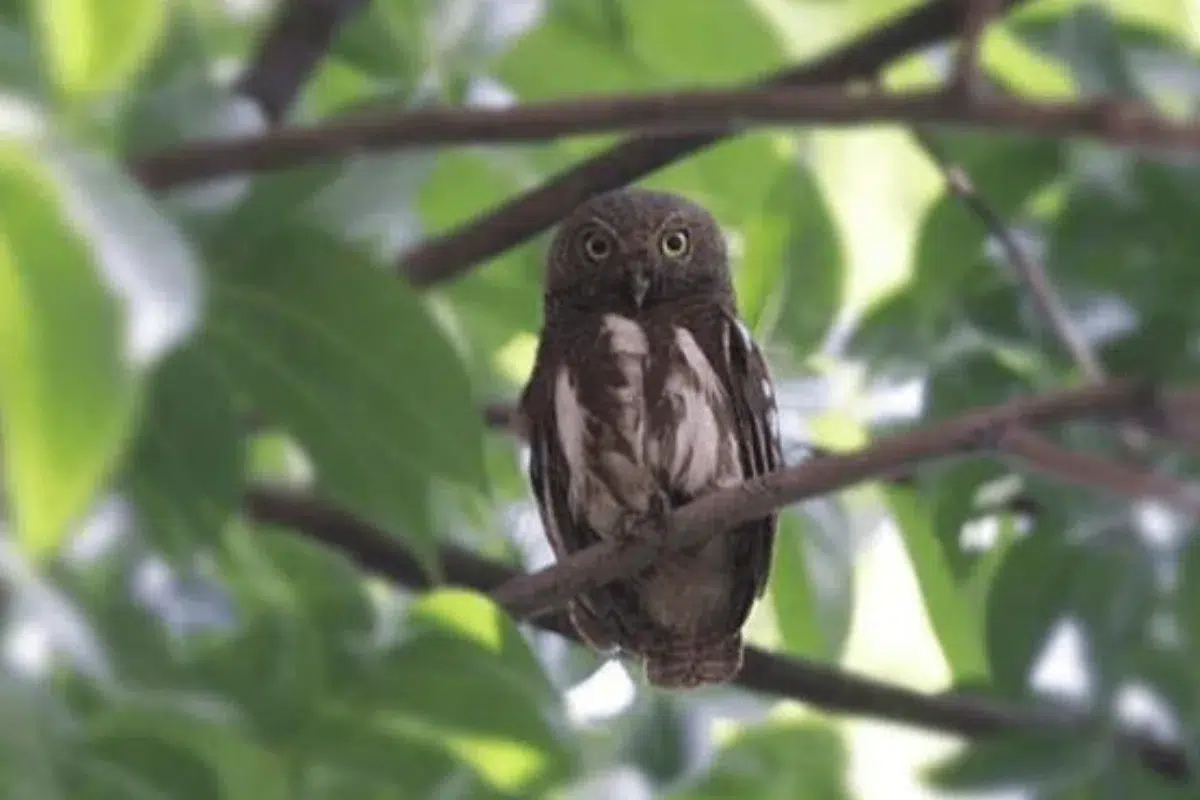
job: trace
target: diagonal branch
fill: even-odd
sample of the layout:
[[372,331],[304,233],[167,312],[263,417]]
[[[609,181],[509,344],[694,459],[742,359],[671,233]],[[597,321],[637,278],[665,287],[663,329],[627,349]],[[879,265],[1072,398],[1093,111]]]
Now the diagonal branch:
[[1039,313],[1073,361],[1089,381],[1098,382],[1105,378],[1105,373],[1091,346],[1072,322],[1069,314],[1042,263],[1032,257],[1017,239],[1012,230],[980,192],[966,171],[951,162],[942,149],[928,132],[918,128],[913,131],[914,138],[943,174],[947,186],[982,223],[987,231],[997,242],[1020,279],[1030,291],[1030,295]]
[[1138,105],[1103,99],[1078,103],[1024,102],[1006,98],[963,102],[952,92],[939,91],[896,94],[862,93],[827,87],[771,89],[716,90],[586,98],[503,108],[428,108],[381,116],[357,116],[317,126],[286,129],[262,135],[196,142],[135,160],[130,168],[145,185],[156,189],[243,172],[261,172],[373,151],[465,144],[538,141],[565,136],[617,131],[639,131],[666,135],[723,132],[769,124],[816,123],[827,125],[878,123],[935,123],[975,128],[991,132],[1092,139],[1125,146],[1200,149],[1200,125],[1162,118]]
[[254,100],[273,124],[280,122],[320,61],[326,54],[342,26],[356,13],[367,5],[368,0],[286,0],[281,5],[251,64],[238,80],[236,92]]
[[1101,488],[1136,499],[1155,499],[1193,515],[1200,515],[1200,487],[1149,469],[1130,466],[1068,449],[1026,428],[1012,427],[1005,431],[999,439],[998,449],[1023,461],[1035,470],[1065,482]]
[[541,571],[513,579],[495,592],[495,599],[517,617],[533,616],[558,607],[579,594],[645,568],[665,551],[673,551],[697,545],[715,533],[764,516],[784,506],[869,479],[886,478],[928,460],[967,453],[996,444],[1005,430],[1015,424],[1033,426],[1086,416],[1106,416],[1141,413],[1149,403],[1159,410],[1172,404],[1169,398],[1160,399],[1133,382],[1115,382],[1022,399],[972,412],[904,434],[888,437],[859,452],[828,456],[757,478],[742,485],[709,493],[671,512],[665,532],[644,524],[629,537],[635,543],[620,545],[608,541],[582,550]]
[[[744,666],[734,682],[746,689],[802,702],[833,712],[857,714],[965,736],[982,736],[1005,732],[1059,730],[1067,734],[1094,728],[1097,724],[1084,717],[1046,708],[1023,708],[963,695],[926,695],[804,660],[785,658],[750,646],[746,651]],[[245,507],[247,516],[259,523],[285,526],[346,556],[364,568],[410,588],[425,588],[431,584],[413,556],[394,538],[345,513],[321,505],[305,497],[274,490],[260,489],[250,492]],[[488,593],[515,577],[514,570],[446,545],[440,550],[442,571],[449,583]],[[1121,744],[1137,754],[1148,768],[1175,780],[1187,779],[1187,764],[1179,750],[1141,734],[1119,734]],[[558,613],[539,617],[533,624],[576,640],[577,636],[563,614]]]
[[[506,202],[456,230],[422,244],[401,258],[399,268],[415,285],[426,286],[450,280],[479,263],[529,239],[557,222],[565,213],[598,192],[618,188],[720,140],[714,136],[691,136],[667,139],[646,137],[628,140],[553,177],[539,187]],[[873,76],[889,63],[954,35],[961,26],[962,0],[933,0],[816,61],[769,77],[764,83],[794,86],[839,83]],[[999,12],[1018,5],[1025,0],[1003,0]]]

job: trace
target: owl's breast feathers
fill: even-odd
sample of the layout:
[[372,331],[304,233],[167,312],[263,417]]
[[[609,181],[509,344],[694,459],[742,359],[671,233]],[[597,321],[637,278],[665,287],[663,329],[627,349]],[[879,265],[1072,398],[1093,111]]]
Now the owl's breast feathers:
[[[664,313],[634,319],[610,313],[575,320],[571,331],[549,331],[526,402],[535,429],[531,473],[549,538],[559,556],[623,533],[623,525],[646,514],[659,497],[675,508],[704,493],[768,472],[778,465],[779,451],[774,400],[765,367],[747,331],[731,313],[712,306],[690,314]],[[714,537],[698,550],[674,555],[631,582],[614,584],[590,597],[591,606],[615,611],[619,630],[610,638],[636,652],[668,640],[725,640],[736,634],[767,579],[774,517],[747,524],[728,537]]]
[[576,350],[577,357],[559,363],[554,376],[554,411],[560,443],[569,473],[569,501],[571,512],[590,523],[602,537],[610,535],[623,513],[647,513],[654,495],[664,493],[678,504],[706,491],[740,482],[744,476],[738,457],[735,422],[727,390],[689,328],[661,319],[638,321],[608,313],[597,320],[596,333]]

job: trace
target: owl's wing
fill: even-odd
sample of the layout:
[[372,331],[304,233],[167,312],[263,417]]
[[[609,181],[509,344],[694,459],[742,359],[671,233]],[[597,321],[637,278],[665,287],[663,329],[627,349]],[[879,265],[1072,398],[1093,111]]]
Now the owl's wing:
[[[745,324],[731,311],[723,311],[714,330],[704,325],[713,335],[696,337],[718,375],[730,400],[743,475],[751,479],[779,469],[783,462],[778,425],[778,414],[771,377],[763,357]],[[773,514],[742,526],[735,535],[739,563],[753,579],[754,597],[761,596],[767,581],[778,514]]]
[[553,366],[539,364],[539,369],[528,384],[521,402],[528,428],[530,452],[529,474],[531,487],[536,499],[546,536],[557,558],[562,559],[571,553],[599,542],[599,536],[585,524],[578,523],[569,511],[568,498],[569,474],[556,422],[553,393]]

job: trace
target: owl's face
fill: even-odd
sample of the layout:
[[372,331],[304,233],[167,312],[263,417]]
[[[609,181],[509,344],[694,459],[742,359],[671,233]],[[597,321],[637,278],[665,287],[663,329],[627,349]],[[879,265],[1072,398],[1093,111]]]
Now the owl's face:
[[581,310],[633,314],[665,302],[693,299],[716,299],[731,292],[726,246],[720,230],[712,216],[699,206],[674,195],[642,189],[626,188],[597,196],[578,208],[562,223],[551,244],[546,289],[547,300]]

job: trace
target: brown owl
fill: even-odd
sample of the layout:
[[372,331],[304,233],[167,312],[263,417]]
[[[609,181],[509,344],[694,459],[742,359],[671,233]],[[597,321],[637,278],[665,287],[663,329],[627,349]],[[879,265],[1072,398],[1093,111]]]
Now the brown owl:
[[[562,224],[550,247],[544,301],[544,324],[534,371],[521,402],[530,430],[530,479],[549,541],[559,558],[602,541],[627,539],[640,521],[658,519],[700,495],[778,469],[781,457],[774,392],[763,358],[737,314],[725,242],[715,220],[702,207],[670,194],[630,188],[599,195],[576,210]],[[776,522],[775,515],[745,524],[694,549],[669,555],[634,578],[614,582],[574,599],[568,610],[581,637],[599,649],[619,648],[642,659],[649,683],[677,689],[728,681],[742,666],[741,628],[767,580]]]

